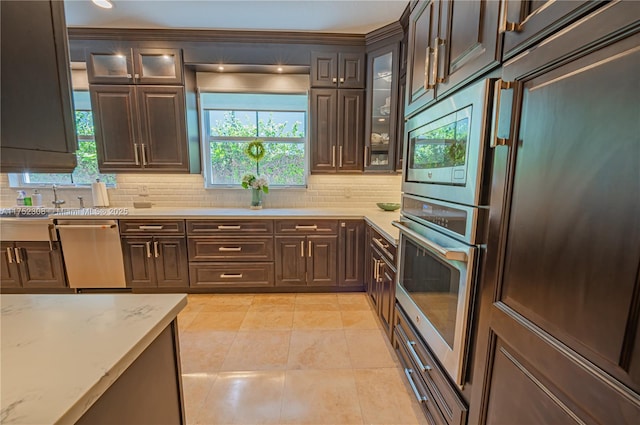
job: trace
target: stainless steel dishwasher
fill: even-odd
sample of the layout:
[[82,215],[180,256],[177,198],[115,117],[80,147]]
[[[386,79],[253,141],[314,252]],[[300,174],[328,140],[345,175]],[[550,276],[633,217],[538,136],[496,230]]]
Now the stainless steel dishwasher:
[[91,220],[87,219],[61,220],[57,219],[55,227],[59,234],[69,286],[73,288],[126,288],[123,257],[117,220]]

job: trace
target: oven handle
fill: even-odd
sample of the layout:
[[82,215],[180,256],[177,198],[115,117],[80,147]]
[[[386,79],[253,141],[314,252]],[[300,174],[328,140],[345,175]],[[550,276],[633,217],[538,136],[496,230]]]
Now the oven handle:
[[443,258],[447,260],[466,262],[468,258],[466,253],[445,248],[419,234],[409,228],[400,221],[392,221],[392,225],[421,243],[428,247]]

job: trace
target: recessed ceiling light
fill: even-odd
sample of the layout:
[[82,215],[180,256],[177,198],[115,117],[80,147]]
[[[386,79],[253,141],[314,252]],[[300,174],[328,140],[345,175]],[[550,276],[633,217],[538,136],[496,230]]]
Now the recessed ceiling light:
[[379,123],[380,122],[384,122],[385,120],[385,118],[378,118]]
[[98,6],[102,8],[109,9],[113,7],[113,4],[108,0],[92,0],[93,3]]
[[224,71],[224,67],[222,66],[220,66],[216,69],[218,69],[218,71]]
[[277,70],[279,72],[283,72],[283,68],[282,67],[278,67]]

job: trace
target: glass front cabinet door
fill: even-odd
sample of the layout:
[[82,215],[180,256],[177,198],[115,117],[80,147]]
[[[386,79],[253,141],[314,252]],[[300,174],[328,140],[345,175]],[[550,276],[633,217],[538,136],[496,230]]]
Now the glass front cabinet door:
[[395,172],[396,137],[398,92],[398,43],[389,46],[370,52],[368,56],[368,80],[367,85],[368,91],[366,119],[365,148],[364,152],[365,158],[365,171],[378,171]]

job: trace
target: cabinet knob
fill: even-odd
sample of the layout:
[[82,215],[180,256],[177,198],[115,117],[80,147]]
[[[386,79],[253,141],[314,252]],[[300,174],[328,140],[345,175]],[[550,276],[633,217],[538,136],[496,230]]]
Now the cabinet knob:
[[337,83],[337,78],[334,77],[332,80],[333,83]]
[[126,74],[126,76],[128,79],[132,79],[132,74]]
[[345,79],[344,78],[340,78],[340,83],[344,83]]
[[140,77],[140,75],[138,74],[134,74],[134,78],[137,79],[141,78]]

